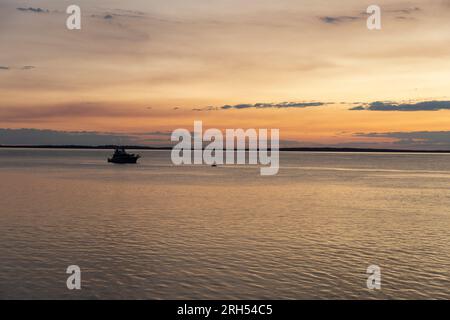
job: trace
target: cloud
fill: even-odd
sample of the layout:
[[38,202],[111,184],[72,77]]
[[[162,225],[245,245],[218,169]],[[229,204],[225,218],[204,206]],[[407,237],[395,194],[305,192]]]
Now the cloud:
[[366,110],[365,107],[361,106],[356,106],[358,107],[354,107],[348,110],[355,111]]
[[315,107],[327,105],[329,103],[319,102],[284,102],[280,103],[266,103],[246,104],[228,105],[224,105],[220,107],[216,107],[210,106],[203,108],[197,108],[191,110],[198,111],[207,111],[228,110],[235,109],[239,110],[246,109],[267,109],[272,108],[276,109],[289,108],[300,108]]
[[386,138],[393,139],[392,145],[399,146],[415,149],[450,149],[450,131],[414,131],[412,132],[404,132],[366,133],[356,133],[353,135],[357,137],[374,138]]
[[77,103],[70,103],[58,105],[46,106],[22,107],[0,107],[0,120],[12,122],[20,122],[29,121],[33,122],[46,121],[50,119],[61,118],[102,118],[139,117],[144,117],[149,115],[149,110],[139,110],[113,106],[101,103],[85,102],[81,102]]
[[323,17],[319,17],[319,18],[323,23],[330,24],[337,24],[354,21],[363,18],[360,16],[321,16]]
[[378,101],[363,105],[352,108],[348,110],[357,111],[365,110],[372,111],[401,111],[405,112],[420,111],[429,111],[450,110],[450,101],[438,101],[435,100],[431,101],[426,101],[414,103],[404,103],[388,102],[384,102]]
[[30,7],[26,8],[24,7],[23,7],[16,8],[16,9],[23,12],[27,12],[42,13],[48,13],[49,11],[48,9],[36,8]]
[[116,9],[111,11],[113,11],[114,12],[109,12],[94,14],[91,15],[92,18],[101,18],[107,20],[111,20],[115,18],[146,18],[148,15],[146,13],[138,11],[124,10]]
[[137,18],[143,18],[148,16],[148,14],[146,12],[134,10],[114,9],[112,13],[107,13],[113,17],[118,17]]
[[209,107],[199,108],[195,108],[191,110],[194,111],[199,111],[197,112],[204,111],[216,111],[220,110],[220,107],[219,107],[207,106]]
[[[330,15],[317,17],[320,21],[326,24],[330,24],[335,25],[351,22],[358,20],[366,19],[367,15],[367,12],[361,12],[360,14],[354,15],[340,15],[332,16]],[[411,15],[422,10],[418,7],[408,7],[410,8],[389,9],[383,10],[384,13],[392,15],[405,15],[403,16],[397,16],[396,19],[411,19]]]
[[396,14],[395,19],[400,20],[411,20],[415,18],[412,16],[414,13],[422,11],[419,7],[411,7],[411,8],[389,10],[386,11],[389,13]]
[[30,70],[36,68],[35,66],[25,66],[18,68],[6,66],[0,66],[0,70],[8,70],[15,69],[26,70]]
[[94,132],[75,132],[33,129],[0,129],[0,144],[3,145],[88,145],[92,146],[101,145],[107,145],[122,144],[129,145],[139,143],[139,140],[132,136],[121,134]]
[[405,15],[413,14],[415,12],[421,11],[421,8],[419,7],[408,7],[410,8],[396,9],[387,10],[387,12],[389,12],[401,14],[407,14]]
[[172,145],[170,138],[171,132],[154,131],[150,132],[126,133],[103,132],[93,131],[62,131],[46,129],[32,129],[28,128],[14,129],[8,129],[0,128],[0,144],[5,146],[12,145],[33,146],[46,145],[57,146],[68,145],[91,146],[118,145],[150,146],[155,147],[168,147]]

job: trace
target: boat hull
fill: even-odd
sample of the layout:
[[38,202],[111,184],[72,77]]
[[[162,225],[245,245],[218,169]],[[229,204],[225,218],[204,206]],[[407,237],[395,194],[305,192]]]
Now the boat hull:
[[127,158],[121,158],[117,159],[113,158],[109,158],[108,161],[109,163],[122,164],[136,164],[139,157],[131,157]]

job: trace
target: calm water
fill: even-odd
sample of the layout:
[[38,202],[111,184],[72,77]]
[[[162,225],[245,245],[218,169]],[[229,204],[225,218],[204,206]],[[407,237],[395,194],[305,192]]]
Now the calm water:
[[[412,298],[450,298],[450,155],[414,154],[282,153],[280,174],[272,177],[261,177],[256,166],[235,166],[225,167],[193,166],[173,167],[168,151],[143,151],[141,162],[138,166],[118,166],[105,163],[109,151],[51,150],[0,150],[0,299],[94,298],[159,299],[272,298],[276,299],[343,298],[395,299]],[[366,288],[366,268],[373,263],[382,267],[382,290],[373,292]],[[82,291],[69,291],[66,287],[66,267],[74,263],[82,269]]]

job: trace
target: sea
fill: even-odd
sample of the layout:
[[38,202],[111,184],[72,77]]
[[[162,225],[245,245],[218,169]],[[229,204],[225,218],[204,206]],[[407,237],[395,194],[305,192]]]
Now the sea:
[[[171,163],[170,151],[158,150],[137,151],[142,157],[137,165],[116,165],[106,162],[112,150],[0,149],[0,299],[346,299],[450,299],[450,154],[406,153],[366,153],[280,152],[280,172],[273,176],[261,176],[258,165],[190,165],[176,166]],[[79,266],[82,289],[68,290],[68,266]],[[379,289],[369,286],[374,266],[378,271]]]

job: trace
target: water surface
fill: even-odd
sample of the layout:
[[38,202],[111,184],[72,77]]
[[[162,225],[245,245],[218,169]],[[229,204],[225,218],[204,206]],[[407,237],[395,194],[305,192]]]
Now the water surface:
[[[281,153],[281,169],[277,176],[261,177],[257,166],[188,166],[176,167],[171,164],[169,151],[140,151],[143,157],[138,165],[124,166],[108,164],[105,160],[111,151],[83,150],[54,150],[0,149],[0,298],[7,299],[107,299],[307,299],[314,298],[351,299],[355,298],[372,299],[450,298],[450,154]],[[382,290],[372,292],[366,288],[366,268],[373,264],[382,267]],[[75,264],[82,269],[82,291],[69,291],[66,287],[66,267]]]

